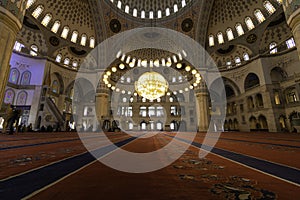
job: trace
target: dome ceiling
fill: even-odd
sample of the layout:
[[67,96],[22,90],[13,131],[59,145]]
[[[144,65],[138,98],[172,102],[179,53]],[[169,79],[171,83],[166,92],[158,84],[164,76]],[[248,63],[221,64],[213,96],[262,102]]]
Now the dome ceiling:
[[142,0],[144,1],[138,0],[107,0],[117,8],[123,12],[124,12],[135,17],[149,19],[157,19],[167,17],[175,13],[179,12],[183,9],[189,4],[193,2],[195,0]]
[[[40,52],[49,57],[55,58],[58,54],[64,57],[71,57],[80,62],[87,54],[87,53],[99,43],[116,34],[139,27],[150,26],[163,27],[178,31],[192,38],[201,44],[206,46],[211,55],[217,54],[219,60],[225,61],[223,57],[228,55],[218,53],[218,49],[226,49],[229,45],[246,45],[252,50],[246,53],[257,54],[259,46],[253,47],[258,49],[254,51],[248,44],[248,38],[253,38],[257,41],[261,40],[264,31],[270,22],[275,21],[272,25],[278,30],[275,26],[280,26],[285,17],[275,17],[283,13],[283,9],[281,8],[282,0],[181,0],[80,0],[28,0],[26,15],[23,28],[21,32],[18,36],[18,40],[28,48],[34,44],[39,46]],[[258,9],[261,13],[264,19],[260,22],[255,13]],[[246,18],[250,18],[253,24],[253,28],[249,28],[246,22]],[[283,37],[290,34],[290,30],[285,26]],[[241,35],[237,29],[237,24],[239,24],[244,31]],[[221,32],[223,41],[220,42],[218,36]],[[213,45],[210,45],[211,36],[213,40]],[[69,46],[77,51],[73,51]],[[251,30],[255,28],[255,32]],[[231,32],[227,32],[230,28]],[[284,40],[285,38],[278,37]]]

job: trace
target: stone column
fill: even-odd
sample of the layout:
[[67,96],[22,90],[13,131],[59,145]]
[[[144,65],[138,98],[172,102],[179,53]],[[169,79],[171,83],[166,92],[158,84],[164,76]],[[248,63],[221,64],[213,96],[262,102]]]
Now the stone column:
[[209,125],[209,114],[208,93],[207,89],[204,83],[203,83],[195,90],[196,94],[196,97],[197,101],[196,105],[198,124],[198,130],[202,132],[204,131],[205,133],[208,129]]
[[109,89],[104,85],[106,84],[99,84],[98,88],[97,89],[96,100],[96,104],[95,109],[98,121],[102,127],[102,125],[104,119],[109,117]]
[[283,0],[283,4],[286,17],[288,25],[291,27],[292,31],[296,44],[298,52],[299,57],[300,59],[300,1],[298,0]]
[[12,1],[0,0],[0,57],[0,72],[1,70],[0,77],[0,105],[2,105],[5,90],[5,86],[6,86],[10,68],[9,64],[14,44],[16,40],[16,36],[22,27],[22,23],[25,12],[25,8],[26,0],[20,0]]

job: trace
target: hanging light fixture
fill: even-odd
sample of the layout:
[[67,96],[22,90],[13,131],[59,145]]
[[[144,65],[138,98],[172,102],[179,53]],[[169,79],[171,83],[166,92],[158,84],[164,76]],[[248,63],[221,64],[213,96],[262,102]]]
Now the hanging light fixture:
[[138,94],[143,97],[149,100],[154,100],[159,98],[165,95],[165,94],[168,90],[169,85],[165,78],[160,74],[156,72],[151,71],[143,74],[139,77],[138,81],[135,82],[135,89]]

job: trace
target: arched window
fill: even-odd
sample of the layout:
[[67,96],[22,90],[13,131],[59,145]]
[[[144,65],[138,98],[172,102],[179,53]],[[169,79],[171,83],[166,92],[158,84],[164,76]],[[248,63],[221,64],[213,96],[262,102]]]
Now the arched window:
[[154,14],[153,11],[150,11],[149,14],[149,19],[153,19],[154,18]]
[[24,45],[17,41],[16,41],[13,49],[19,52],[21,51],[24,46]]
[[252,88],[260,85],[260,81],[257,75],[253,73],[249,73],[246,78],[244,84],[244,86],[245,90],[250,89]]
[[72,67],[76,69],[78,66],[78,62],[77,61],[73,61],[72,63]]
[[159,130],[163,130],[163,126],[162,122],[157,122],[156,125],[156,129]]
[[62,58],[62,55],[60,54],[59,53],[56,57],[56,62],[60,63]]
[[226,63],[226,65],[228,69],[232,67],[232,61],[231,60],[227,60]]
[[35,0],[28,0],[26,4],[26,9],[28,9],[37,1]]
[[131,122],[128,123],[128,128],[129,130],[133,130],[133,123]]
[[23,73],[21,77],[21,85],[29,85],[30,83],[31,76],[31,72],[27,71],[23,72]]
[[268,1],[265,1],[263,5],[264,5],[265,9],[267,10],[269,14],[273,14],[276,10],[274,6]]
[[277,53],[277,46],[276,48],[277,44],[274,42],[272,42],[269,46],[270,50],[270,54],[274,54]]
[[119,0],[117,3],[117,6],[120,10],[122,7],[122,2]]
[[57,33],[58,30],[61,24],[61,22],[59,21],[55,21],[51,29],[52,32]]
[[218,42],[219,44],[223,44],[224,42],[224,38],[222,32],[220,32],[217,34]]
[[255,28],[254,24],[251,18],[250,17],[246,17],[245,20],[245,22],[247,26],[248,30],[251,30]]
[[41,22],[41,24],[45,26],[46,27],[47,27],[52,18],[52,16],[49,12],[48,15],[47,13]]
[[262,10],[256,9],[254,12],[254,14],[259,23],[263,23],[261,22],[265,21],[265,18],[262,12],[260,11]]
[[240,57],[236,57],[235,59],[235,63],[237,66],[241,65],[241,61]]
[[145,18],[145,11],[143,9],[141,12],[141,17],[142,19]]
[[248,53],[244,53],[243,56],[244,61],[248,61],[250,58]]
[[129,7],[127,4],[125,7],[125,13],[129,13],[130,8]]
[[18,82],[19,77],[20,73],[18,70],[19,69],[14,68],[12,69],[11,70],[9,80],[10,83],[17,84]]
[[133,16],[136,17],[137,17],[137,9],[135,7],[133,10]]
[[43,11],[44,9],[45,8],[41,5],[40,5],[33,11],[32,16],[37,19]]
[[288,49],[292,48],[296,46],[294,39],[295,38],[291,38],[287,40],[286,43]]
[[4,99],[4,103],[7,104],[13,104],[15,95],[15,92],[13,90],[9,89],[7,90],[6,90]]
[[92,37],[90,39],[90,48],[94,48],[95,46],[95,39],[96,38]]
[[229,28],[226,30],[228,41],[230,41],[234,39],[234,37],[233,32],[231,28]]
[[57,93],[59,93],[59,84],[57,80],[54,80],[52,83],[52,92]]
[[21,91],[18,95],[16,104],[19,105],[26,105],[27,97],[27,93],[25,91]]
[[244,34],[244,30],[241,24],[239,23],[238,22],[235,26],[236,30],[238,34],[238,36],[240,36]]
[[76,43],[77,41],[78,35],[78,31],[73,31],[71,38],[71,42]]
[[162,18],[162,12],[163,11],[159,10],[157,12],[157,18]]
[[211,47],[215,45],[214,38],[214,36],[213,35],[209,35],[209,46]]
[[166,16],[169,16],[170,14],[170,8],[166,8],[165,12]]
[[174,9],[174,13],[178,12],[178,5],[176,4],[175,3],[173,7]]
[[255,98],[255,102],[257,107],[263,107],[264,106],[262,94],[260,94],[260,93],[256,95]]
[[65,26],[63,29],[62,34],[61,32],[61,37],[65,39],[67,38],[69,31],[70,30],[68,26]]
[[87,38],[86,34],[82,34],[81,39],[80,45],[85,46],[86,44]]
[[38,48],[36,45],[31,45],[30,55],[35,56],[37,56]]
[[69,58],[65,58],[64,60],[64,64],[67,65],[71,64],[70,63],[70,59]]

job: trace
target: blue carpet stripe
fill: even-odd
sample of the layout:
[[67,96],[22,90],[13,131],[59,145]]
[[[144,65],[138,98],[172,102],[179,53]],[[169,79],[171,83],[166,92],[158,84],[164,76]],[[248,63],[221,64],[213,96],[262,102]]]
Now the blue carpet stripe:
[[[39,169],[30,172],[4,181],[0,181],[0,199],[10,199],[8,200],[20,199],[50,184],[71,173],[95,160],[95,158],[89,153],[85,153],[80,155],[79,155]],[[116,143],[96,150],[95,149],[93,153],[99,157],[103,156],[109,153],[119,147],[123,146],[132,141],[136,139],[134,136],[130,138]]]

